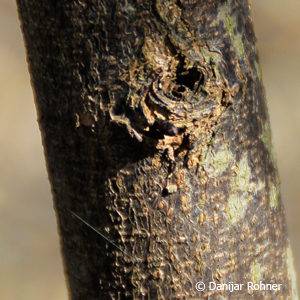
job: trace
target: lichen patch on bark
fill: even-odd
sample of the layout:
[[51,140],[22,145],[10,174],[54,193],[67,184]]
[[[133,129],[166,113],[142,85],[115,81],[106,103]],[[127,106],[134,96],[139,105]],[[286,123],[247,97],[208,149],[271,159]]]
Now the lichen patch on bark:
[[238,164],[234,174],[232,178],[231,179],[231,184],[230,184],[232,191],[236,191],[240,190],[246,193],[251,192],[253,192],[253,190],[256,186],[252,180],[252,176],[251,169],[248,162],[248,157],[247,153],[244,153]]
[[251,266],[250,268],[250,272],[251,280],[253,283],[260,283],[258,282],[264,279],[264,266],[254,261]]
[[250,199],[245,195],[240,195],[236,192],[229,196],[228,202],[227,204],[227,208],[225,212],[225,216],[227,220],[230,224],[234,224],[238,222],[244,217],[246,209],[247,209],[248,203]]
[[244,216],[247,208],[253,198],[256,197],[257,193],[265,188],[265,183],[259,179],[256,183],[253,179],[253,176],[249,165],[247,153],[244,153],[241,158],[239,162],[236,166],[232,168],[234,171],[230,180],[230,186],[231,192],[228,201],[227,208],[225,212],[226,219],[229,223],[234,224],[241,220]]
[[290,243],[286,249],[286,261],[288,272],[288,276],[290,281],[291,289],[291,294],[292,292],[291,299],[293,300],[297,300],[299,299],[298,295],[297,284],[297,274],[296,274],[294,261],[292,249],[290,245]]
[[269,184],[271,185],[269,189],[270,198],[269,202],[270,200],[270,205],[272,208],[276,208],[278,204],[279,196],[279,187],[278,189],[279,184],[275,184],[272,182]]
[[213,169],[214,176],[217,178],[218,177],[234,162],[234,158],[232,153],[230,150],[228,145],[224,143],[220,149],[215,153],[214,154],[210,147],[209,149],[210,149],[208,153],[202,158],[205,162],[206,167],[205,167],[207,171],[210,171],[209,168],[210,165]]
[[229,33],[235,52],[238,56],[240,58],[241,58],[245,55],[244,44],[242,40],[242,36],[241,33],[237,32],[237,15],[232,15],[231,7],[230,7],[227,2],[226,4],[220,7],[219,10],[215,23],[218,24],[222,21],[225,26],[227,33]]

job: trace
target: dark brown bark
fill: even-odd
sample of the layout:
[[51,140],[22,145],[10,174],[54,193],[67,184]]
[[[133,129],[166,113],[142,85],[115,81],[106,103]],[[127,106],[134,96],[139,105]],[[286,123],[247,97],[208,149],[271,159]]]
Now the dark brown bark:
[[[271,147],[269,124],[248,1],[243,0],[221,1],[165,0],[41,1],[18,0],[19,12],[28,53],[28,57],[58,221],[66,272],[72,299],[296,299],[295,277],[292,270],[291,255],[279,190],[279,181]],[[236,292],[221,291],[196,291],[195,282],[239,283],[260,282],[282,284],[280,290],[249,292],[246,287]],[[118,245],[113,246],[72,215],[70,211],[74,212]]]

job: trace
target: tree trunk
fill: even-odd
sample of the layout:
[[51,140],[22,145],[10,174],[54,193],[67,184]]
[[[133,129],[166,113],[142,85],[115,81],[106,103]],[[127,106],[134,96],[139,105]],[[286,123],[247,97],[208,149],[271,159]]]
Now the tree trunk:
[[[98,0],[83,1],[17,0],[27,50],[30,69],[58,221],[66,273],[72,299],[297,299],[295,276],[279,189],[279,180],[272,150],[268,117],[248,0],[215,1],[199,0]],[[271,290],[251,290],[246,282],[282,284]],[[72,212],[94,227],[111,242],[94,232],[78,219]],[[221,289],[214,289],[210,282],[229,284]],[[245,284],[232,292],[228,290],[230,284]],[[198,281],[206,284],[204,291],[200,291],[202,286]]]

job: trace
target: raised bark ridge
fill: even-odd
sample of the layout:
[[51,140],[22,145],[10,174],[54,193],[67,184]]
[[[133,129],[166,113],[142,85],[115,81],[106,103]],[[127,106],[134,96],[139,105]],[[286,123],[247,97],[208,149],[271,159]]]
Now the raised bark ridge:
[[[270,131],[248,2],[241,0],[223,1],[163,0],[151,1],[34,1],[18,0],[43,137],[60,229],[66,269],[73,299],[192,299],[196,298],[223,299],[296,299],[296,290],[279,188],[279,180],[271,148]],[[282,283],[281,291],[258,291],[251,295],[245,290],[233,293],[215,291],[198,293],[194,286],[197,281],[209,282],[213,280],[221,283],[258,281]],[[71,216],[70,209],[104,233],[129,255],[111,246]]]

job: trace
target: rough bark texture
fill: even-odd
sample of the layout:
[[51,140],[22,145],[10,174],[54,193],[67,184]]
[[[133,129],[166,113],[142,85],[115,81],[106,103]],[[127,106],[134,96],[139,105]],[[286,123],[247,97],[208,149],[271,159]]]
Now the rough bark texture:
[[[66,271],[72,299],[296,299],[295,278],[279,189],[279,181],[271,146],[269,124],[248,1],[244,0],[221,1],[193,0],[97,0],[83,1],[17,0],[27,49],[29,63],[57,214]],[[256,291],[251,294],[245,289],[233,292],[205,290],[199,293],[195,287],[196,282],[241,283],[261,281],[283,284],[280,291]],[[127,255],[107,242],[72,215],[70,210],[76,213],[118,245]]]

